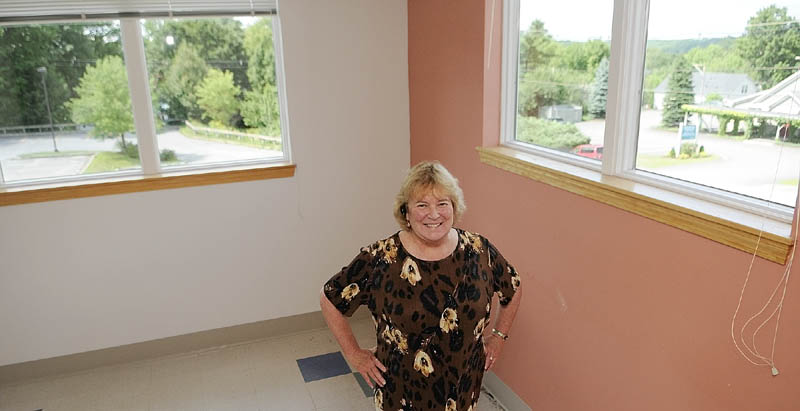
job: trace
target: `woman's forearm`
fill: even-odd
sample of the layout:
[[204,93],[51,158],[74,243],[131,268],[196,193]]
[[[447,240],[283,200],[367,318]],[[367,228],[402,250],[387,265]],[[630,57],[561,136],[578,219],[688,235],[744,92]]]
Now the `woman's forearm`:
[[522,286],[520,285],[517,289],[509,304],[505,306],[499,305],[499,312],[494,328],[507,336],[517,312],[522,296]]
[[337,341],[341,347],[343,352],[347,356],[360,348],[350,326],[348,321],[336,308],[328,299],[322,291],[320,293],[320,304],[323,316],[329,328],[334,335]]

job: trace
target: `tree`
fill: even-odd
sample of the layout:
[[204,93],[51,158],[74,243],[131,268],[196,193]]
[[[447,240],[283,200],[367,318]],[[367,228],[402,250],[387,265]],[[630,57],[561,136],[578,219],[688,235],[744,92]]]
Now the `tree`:
[[245,64],[246,58],[243,48],[244,31],[241,24],[238,20],[227,18],[212,19],[166,20],[147,20],[144,25],[145,49],[148,62],[148,69],[150,73],[156,80],[156,86],[160,88],[168,70],[180,46],[185,43],[192,46],[200,57],[210,66],[222,70],[233,71],[236,84],[242,88],[248,89],[248,81],[245,71]]
[[590,41],[571,43],[558,49],[557,66],[568,68],[574,70],[594,72],[602,60],[610,57],[610,50],[609,46],[606,42],[599,40],[588,40]]
[[271,20],[266,18],[262,18],[254,24],[248,27],[244,34],[244,50],[248,60],[247,73],[248,79],[253,90],[261,90],[266,83],[276,86],[275,69],[275,61]]
[[245,30],[244,48],[248,58],[248,67],[247,72],[249,81],[253,89],[245,92],[245,97],[241,107],[241,112],[244,122],[248,127],[259,128],[273,135],[280,134],[279,108],[278,104],[275,71],[275,61],[271,23],[270,19],[262,19]]
[[542,21],[538,20],[534,20],[531,24],[528,30],[523,33],[520,39],[520,65],[523,73],[538,67],[546,65],[556,52],[556,43],[547,32]]
[[584,85],[589,83],[593,76],[589,73],[552,67],[538,67],[524,74],[519,84],[518,111],[521,116],[536,117],[540,107],[555,104],[582,104],[586,94]]
[[48,115],[42,87],[42,77],[36,68],[43,67],[47,68],[46,81],[54,122],[69,122],[70,114],[64,103],[76,95],[74,91],[84,73],[86,66],[105,56],[122,54],[119,39],[119,28],[113,24],[101,23],[82,23],[76,24],[7,26],[0,28],[0,75],[3,79],[0,83],[0,126],[27,125],[48,123]]
[[94,124],[91,135],[102,137],[120,135],[123,149],[127,148],[124,133],[133,131],[133,119],[126,72],[122,59],[117,56],[108,56],[98,61],[95,66],[89,66],[80,81],[79,85],[75,90],[78,96],[68,101],[67,106],[74,122],[84,124]]
[[747,73],[751,72],[751,67],[736,51],[731,42],[719,44],[712,44],[705,47],[694,48],[685,54],[685,58],[690,62],[694,64],[703,65],[705,72],[742,73]]
[[590,98],[588,111],[593,116],[597,118],[605,118],[608,88],[609,62],[607,58],[603,58],[598,65],[596,70]]
[[279,110],[276,87],[267,82],[260,91],[245,91],[245,99],[241,104],[241,113],[244,123],[249,127],[262,129],[266,132],[272,135],[280,135],[280,129]]
[[676,61],[674,65],[668,81],[668,89],[664,101],[664,106],[662,114],[662,125],[669,127],[675,127],[683,120],[685,111],[681,108],[685,104],[694,104],[694,89],[692,81],[692,73],[693,69],[684,57],[679,57]]
[[234,84],[232,72],[223,72],[213,68],[208,71],[206,76],[201,83],[196,89],[196,93],[198,98],[198,104],[204,112],[204,117],[209,119],[229,126],[233,117],[238,111],[239,103],[237,98],[241,93],[240,88]]
[[165,113],[172,119],[183,120],[193,118],[200,118],[202,112],[197,102],[196,88],[202,81],[209,69],[205,62],[199,55],[195,48],[190,43],[182,43],[179,47],[165,76],[160,96],[160,100],[168,105]]
[[744,34],[737,42],[737,47],[741,56],[754,67],[753,75],[757,82],[765,89],[773,86],[785,78],[792,74],[796,65],[795,56],[800,55],[800,34],[795,18],[787,15],[787,8],[780,8],[773,5],[758,11],[756,15],[750,18]]

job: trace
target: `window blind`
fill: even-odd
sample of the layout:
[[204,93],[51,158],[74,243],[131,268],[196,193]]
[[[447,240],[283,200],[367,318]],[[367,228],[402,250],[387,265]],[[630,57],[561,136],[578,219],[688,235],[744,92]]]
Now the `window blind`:
[[277,14],[277,0],[231,0],[227,1],[191,0],[143,0],[139,1],[121,0],[32,0],[26,1],[0,0],[0,23],[18,23],[31,22],[100,19],[104,20],[130,17],[135,18],[158,17],[219,16],[254,15],[268,15]]

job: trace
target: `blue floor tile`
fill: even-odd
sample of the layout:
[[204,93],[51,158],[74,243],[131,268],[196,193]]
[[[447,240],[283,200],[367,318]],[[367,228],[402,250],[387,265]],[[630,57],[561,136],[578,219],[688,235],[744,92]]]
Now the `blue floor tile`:
[[366,397],[372,397],[374,396],[374,392],[373,390],[367,383],[360,373],[357,372],[353,373],[353,374],[364,393]]
[[337,351],[332,353],[315,356],[297,360],[298,365],[305,382],[310,382],[351,373],[350,369],[341,353]]

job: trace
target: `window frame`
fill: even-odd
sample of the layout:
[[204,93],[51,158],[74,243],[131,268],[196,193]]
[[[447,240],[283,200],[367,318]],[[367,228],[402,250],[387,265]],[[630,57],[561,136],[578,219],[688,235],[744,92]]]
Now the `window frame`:
[[614,0],[611,40],[611,56],[609,60],[609,79],[604,140],[604,150],[602,162],[541,147],[515,140],[516,132],[520,19],[520,0],[506,0],[503,5],[503,48],[501,78],[501,114],[500,145],[538,157],[597,173],[602,177],[618,178],[668,191],[770,219],[783,224],[791,224],[796,208],[699,184],[636,169],[636,155],[641,107],[650,0]]
[[[141,23],[145,17],[111,17],[107,20],[118,20],[120,25],[120,40],[127,77],[135,132],[137,137],[141,169],[115,171],[83,175],[47,177],[6,182],[0,166],[0,206],[51,200],[42,193],[60,192],[52,200],[161,189],[261,179],[292,177],[294,170],[290,140],[283,52],[283,45],[279,13],[269,14],[272,24],[276,79],[281,129],[282,156],[278,157],[170,166],[166,170],[162,168],[159,156],[158,141],[155,125]],[[6,25],[72,23],[80,20],[61,21],[32,20],[1,24]],[[239,16],[198,14],[200,15],[180,15],[179,19],[231,18]],[[170,178],[169,183],[160,183],[154,180]],[[198,175],[208,177],[197,179]],[[146,17],[153,18],[170,18],[166,17]],[[249,176],[246,170],[252,170]]]

